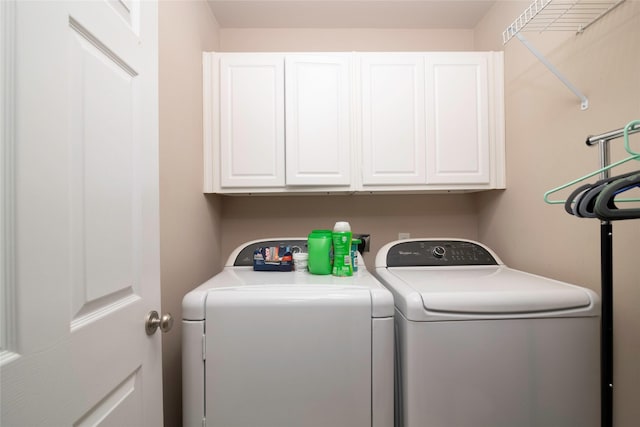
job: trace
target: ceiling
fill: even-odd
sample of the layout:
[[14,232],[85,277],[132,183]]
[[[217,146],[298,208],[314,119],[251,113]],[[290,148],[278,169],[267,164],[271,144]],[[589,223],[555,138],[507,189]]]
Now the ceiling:
[[475,0],[477,1],[459,0],[438,1],[434,0],[287,0],[283,1],[263,0],[207,0],[221,28],[365,28],[472,29],[493,5],[496,1]]

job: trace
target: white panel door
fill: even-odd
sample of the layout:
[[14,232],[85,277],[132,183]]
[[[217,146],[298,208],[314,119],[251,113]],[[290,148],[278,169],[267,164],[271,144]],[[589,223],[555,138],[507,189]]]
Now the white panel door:
[[162,426],[161,335],[146,336],[145,315],[160,308],[159,261],[157,43],[157,4],[145,1],[38,2],[2,1],[0,23],[3,75],[0,81],[3,126],[2,143],[2,270],[0,320],[3,332],[0,353],[1,379],[1,423],[7,426]]
[[284,58],[280,55],[262,54],[221,55],[220,64],[220,160],[221,187],[281,187],[285,185],[284,146]]
[[425,110],[424,59],[422,55],[405,55],[382,54],[362,56],[361,67],[362,95],[362,145],[363,166],[362,177],[364,185],[381,184],[424,184],[426,180],[425,165],[425,146],[426,142],[425,123]]
[[486,53],[463,52],[465,53],[440,53],[428,54],[426,62],[428,143],[427,160],[427,183],[432,184],[488,184],[490,180],[489,111],[488,80],[488,57]]
[[350,137],[350,65],[349,56],[293,55],[285,57],[286,155],[286,185],[350,185],[351,148]]

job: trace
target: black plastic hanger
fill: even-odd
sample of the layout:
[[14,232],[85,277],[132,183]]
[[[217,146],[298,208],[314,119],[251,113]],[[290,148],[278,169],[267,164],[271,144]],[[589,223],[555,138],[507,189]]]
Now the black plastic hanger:
[[[603,179],[592,185],[592,187],[580,198],[579,202],[576,203],[578,212],[577,216],[588,218],[596,218],[597,216],[594,210],[596,200],[602,190],[609,184],[621,179],[637,174],[638,171],[631,172]],[[616,207],[612,199],[607,206],[611,209],[615,209]]]
[[614,220],[636,219],[640,218],[640,208],[630,208],[622,209],[617,207],[615,203],[615,196],[629,190],[640,187],[640,171],[635,171],[634,173],[625,177],[619,179],[605,186],[597,197],[594,207],[595,214],[599,219],[607,221]]
[[573,207],[580,196],[585,192],[589,190],[592,186],[592,184],[585,184],[578,187],[573,191],[570,194],[567,198],[564,204],[565,210],[568,213],[572,215],[576,215],[575,214]]
[[[638,170],[612,177],[601,179],[594,183],[581,185],[571,193],[565,202],[565,208],[566,212],[579,217],[596,218],[594,211],[595,200],[605,185],[615,181],[638,173]],[[609,206],[612,208],[615,206]]]

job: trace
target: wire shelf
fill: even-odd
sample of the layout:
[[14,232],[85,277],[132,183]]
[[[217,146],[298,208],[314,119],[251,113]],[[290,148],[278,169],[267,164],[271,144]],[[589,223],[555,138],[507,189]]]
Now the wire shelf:
[[626,0],[535,0],[516,20],[503,31],[503,44],[505,44],[512,38],[522,31],[573,31],[580,33],[620,4]]

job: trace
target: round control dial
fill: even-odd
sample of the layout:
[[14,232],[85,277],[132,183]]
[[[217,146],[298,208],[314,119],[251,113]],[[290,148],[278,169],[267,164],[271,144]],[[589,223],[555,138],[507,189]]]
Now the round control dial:
[[434,257],[439,258],[443,258],[446,252],[445,248],[441,246],[436,246],[435,248],[434,246],[432,253]]

